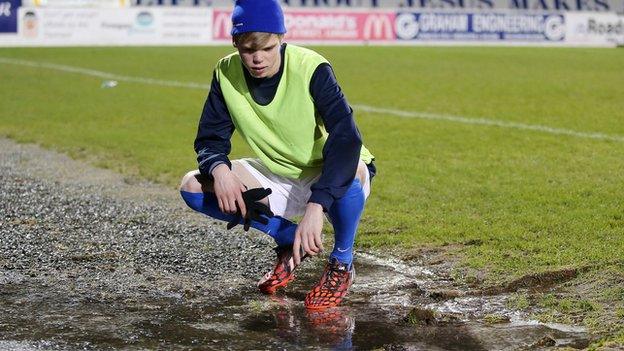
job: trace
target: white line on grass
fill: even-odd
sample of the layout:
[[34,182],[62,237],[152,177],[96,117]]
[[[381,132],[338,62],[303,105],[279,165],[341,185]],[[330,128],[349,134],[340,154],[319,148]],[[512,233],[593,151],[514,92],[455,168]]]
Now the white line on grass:
[[373,113],[388,114],[406,118],[416,118],[420,119],[448,121],[466,124],[494,126],[506,128],[512,128],[517,129],[538,131],[553,134],[566,135],[585,138],[624,142],[624,136],[614,135],[609,135],[595,132],[593,133],[583,132],[540,125],[536,125],[482,118],[471,118],[442,114],[438,114],[423,112],[416,112],[399,110],[362,105],[357,104],[352,106],[360,111]]
[[[576,137],[611,141],[624,142],[624,136],[616,135],[611,135],[594,132],[583,132],[546,126],[504,121],[500,120],[483,118],[471,118],[442,114],[399,110],[386,108],[382,108],[366,105],[356,104],[352,106],[357,110],[364,112],[392,115],[399,117],[453,122],[474,125],[482,125],[516,129],[537,131],[551,134],[572,136]],[[50,63],[0,57],[0,63],[50,69],[64,72],[73,73],[113,80],[163,86],[207,90],[210,88],[210,84],[191,82],[186,82],[119,75],[101,71],[72,66]]]
[[4,63],[39,68],[45,68],[65,72],[97,77],[105,79],[129,82],[139,83],[151,85],[157,85],[171,87],[179,87],[195,89],[208,90],[211,86],[208,84],[154,79],[150,78],[127,76],[120,75],[96,70],[77,67],[44,62],[38,62],[25,60],[4,58],[0,57],[0,63]]

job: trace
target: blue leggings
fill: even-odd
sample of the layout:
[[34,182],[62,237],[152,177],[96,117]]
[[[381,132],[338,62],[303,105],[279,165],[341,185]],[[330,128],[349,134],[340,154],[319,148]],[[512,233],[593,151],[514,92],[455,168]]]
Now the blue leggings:
[[362,186],[357,177],[343,196],[339,199],[335,200],[328,212],[328,214],[334,229],[335,243],[330,258],[335,258],[342,263],[351,264],[353,260],[353,248],[358,225],[365,205],[365,196]]
[[[181,195],[188,206],[197,211],[205,214],[213,218],[228,222],[234,219],[234,215],[221,212],[218,205],[218,201],[215,194],[210,192],[204,193],[193,193],[185,191],[180,191]],[[276,242],[279,246],[285,246],[293,244],[297,225],[290,221],[280,216],[275,216],[271,218],[267,217],[268,221],[266,225],[256,221],[251,221],[251,227],[261,231],[273,237]]]
[[[351,264],[353,257],[353,247],[358,224],[364,207],[365,199],[362,187],[357,177],[342,198],[335,200],[328,213],[334,229],[335,237],[335,245],[330,257],[338,259],[342,263]],[[256,221],[251,221],[251,227],[261,231],[273,237],[279,246],[293,245],[297,225],[287,219],[279,216],[268,218],[268,223],[265,225]],[[227,214],[220,211],[215,193],[196,193],[181,191],[181,196],[190,208],[216,219],[229,222],[233,219],[234,215]]]

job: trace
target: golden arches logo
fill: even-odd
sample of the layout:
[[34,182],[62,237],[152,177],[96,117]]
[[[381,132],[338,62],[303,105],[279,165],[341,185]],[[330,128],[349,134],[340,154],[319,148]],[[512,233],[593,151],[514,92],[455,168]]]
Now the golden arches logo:
[[232,27],[231,18],[231,12],[225,11],[215,11],[213,17],[213,39],[229,39]]
[[383,40],[393,40],[394,36],[393,25],[390,16],[383,14],[371,14],[366,17],[363,29],[363,35],[364,39],[368,40],[372,39]]

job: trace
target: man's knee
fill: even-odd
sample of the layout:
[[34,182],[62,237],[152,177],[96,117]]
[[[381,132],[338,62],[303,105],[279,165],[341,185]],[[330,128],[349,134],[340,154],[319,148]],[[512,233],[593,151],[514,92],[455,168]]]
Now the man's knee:
[[368,168],[365,163],[361,160],[360,159],[356,173],[356,177],[360,182],[361,185],[364,186],[367,179]]
[[[232,163],[232,170],[242,183],[249,189],[263,187],[259,180],[255,178],[253,174],[248,170],[247,170],[240,160],[233,160]],[[260,202],[266,205],[269,205],[268,197],[260,200]]]
[[232,163],[232,170],[234,173],[245,186],[250,189],[255,188],[261,187],[261,183],[247,170],[239,160],[233,160]]
[[197,193],[202,193],[202,187],[195,176],[199,173],[198,169],[187,173],[185,175],[182,179],[179,190],[188,192]]

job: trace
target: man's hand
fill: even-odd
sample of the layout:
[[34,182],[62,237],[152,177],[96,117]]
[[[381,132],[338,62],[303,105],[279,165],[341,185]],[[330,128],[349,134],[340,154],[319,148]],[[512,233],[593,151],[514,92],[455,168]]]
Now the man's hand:
[[323,248],[321,233],[322,232],[324,216],[322,206],[316,203],[308,203],[306,207],[305,213],[303,218],[296,229],[293,247],[293,257],[296,266],[301,263],[302,254],[306,254],[314,256],[321,252]]
[[225,213],[232,214],[236,214],[239,208],[243,217],[245,217],[247,213],[245,203],[242,196],[242,192],[246,190],[245,186],[233,172],[229,168],[226,164],[220,164],[211,172],[214,179],[214,184],[213,184],[215,196],[217,197],[220,210]]
[[232,220],[228,223],[226,228],[229,230],[233,228],[243,220],[244,231],[248,231],[252,221],[256,221],[265,225],[268,224],[268,217],[273,217],[274,215],[268,206],[262,203],[261,200],[271,194],[272,190],[269,188],[253,188],[242,193],[243,200],[246,208],[247,208],[247,216],[244,218],[239,210]]

